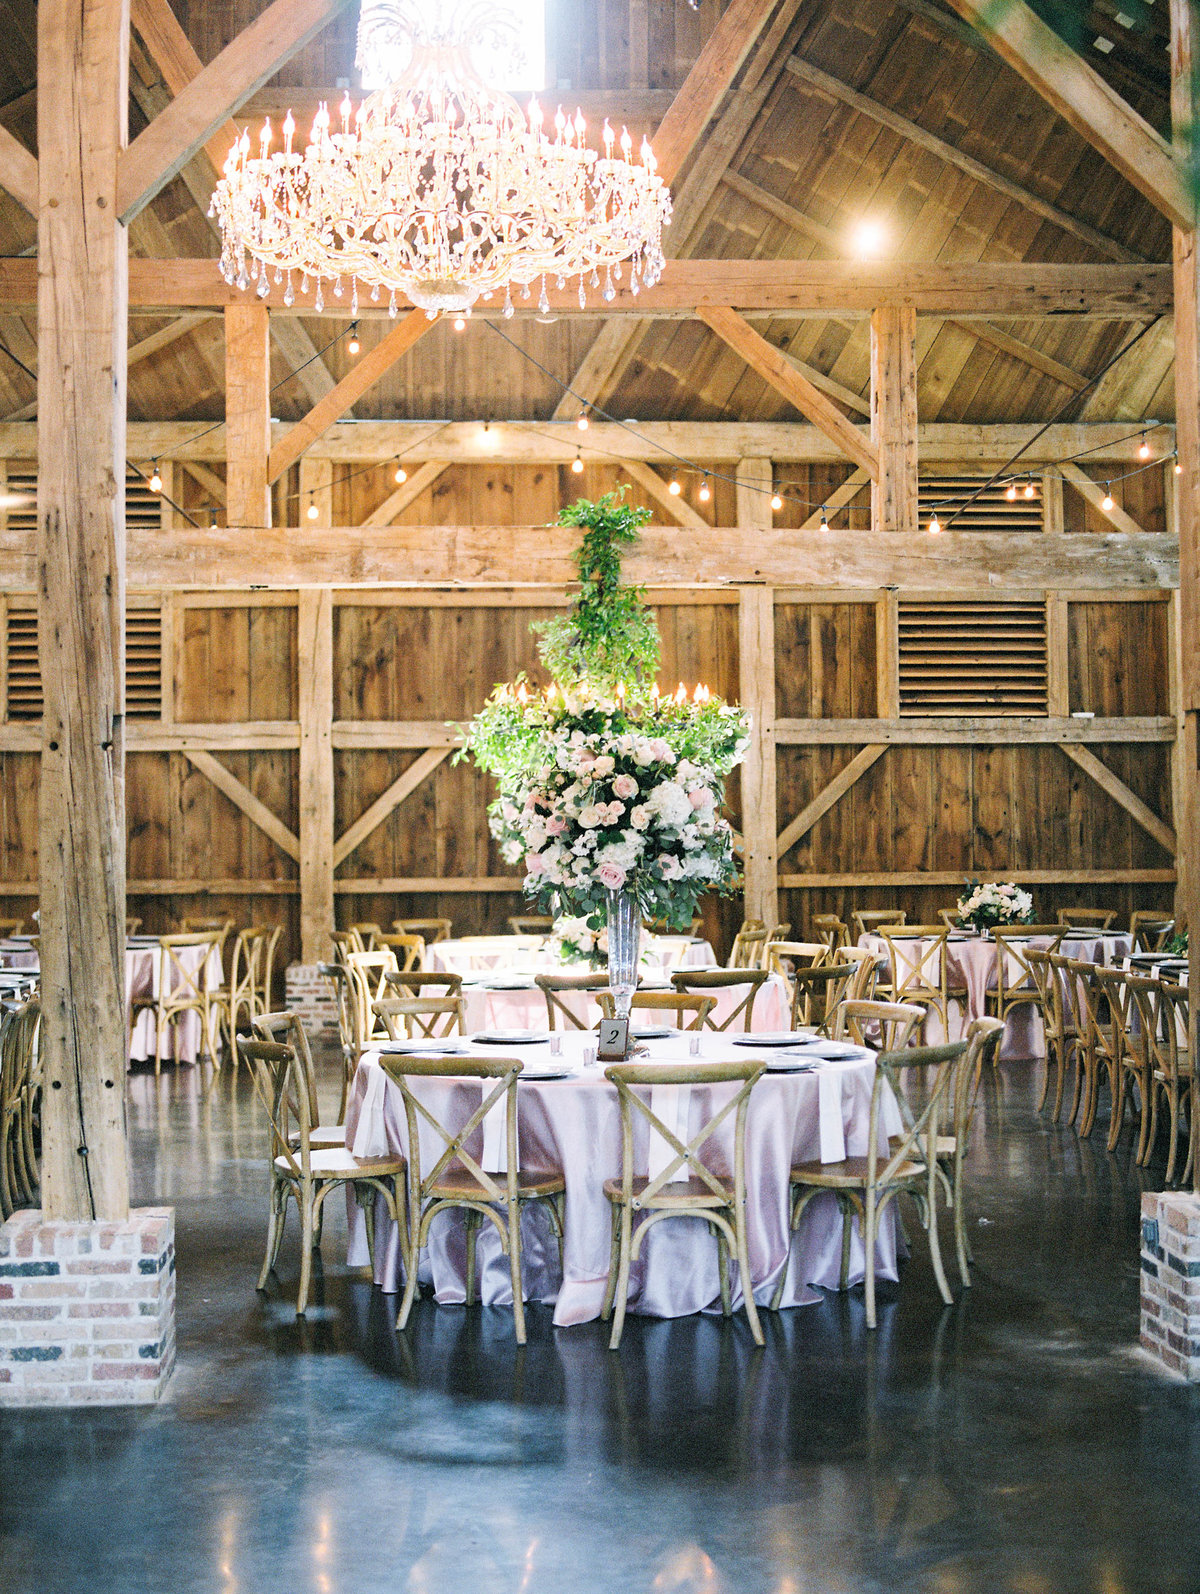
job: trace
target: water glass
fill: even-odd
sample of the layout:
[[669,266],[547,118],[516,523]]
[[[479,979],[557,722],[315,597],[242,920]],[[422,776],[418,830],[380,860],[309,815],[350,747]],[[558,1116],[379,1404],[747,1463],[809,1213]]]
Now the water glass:
[[549,1043],[549,1055],[557,1058],[562,1056],[562,1035],[556,1031],[550,1034]]
[[698,1030],[693,1032],[689,1036],[689,1055],[694,1058],[701,1056],[702,1033]]
[[583,1065],[585,1069],[592,1069],[596,1067],[598,1056],[598,1049],[594,1046],[589,1046],[584,1048],[583,1057]]

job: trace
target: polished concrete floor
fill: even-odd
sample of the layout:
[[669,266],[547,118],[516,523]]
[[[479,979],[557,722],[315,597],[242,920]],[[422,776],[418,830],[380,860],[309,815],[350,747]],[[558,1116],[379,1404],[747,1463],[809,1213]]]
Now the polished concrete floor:
[[943,1310],[920,1245],[869,1335],[860,1291],[766,1320],[767,1347],[757,1352],[741,1320],[629,1321],[621,1354],[610,1356],[600,1324],[557,1332],[544,1311],[531,1310],[529,1346],[517,1352],[508,1312],[419,1307],[407,1337],[393,1334],[395,1304],[346,1271],[340,1222],[328,1223],[319,1305],[301,1325],[287,1302],[298,1259],[286,1243],[275,1296],[254,1294],[264,1217],[263,1119],[246,1081],[189,1070],[132,1079],[131,1128],[137,1201],[177,1208],[180,1361],[168,1401],[157,1410],[0,1414],[0,1589],[7,1594],[209,1594],[350,1594],[395,1590],[426,1594],[858,1594],[862,1591],[984,1591],[1195,1594],[1200,1590],[1200,1393],[1158,1375],[1136,1353],[1139,1191],[1161,1185],[1162,1168],[1134,1169],[1127,1148],[1107,1157],[1101,1125],[1089,1144],[1036,1115],[1028,1071],[1016,1066],[989,1087],[972,1191],[976,1286]]

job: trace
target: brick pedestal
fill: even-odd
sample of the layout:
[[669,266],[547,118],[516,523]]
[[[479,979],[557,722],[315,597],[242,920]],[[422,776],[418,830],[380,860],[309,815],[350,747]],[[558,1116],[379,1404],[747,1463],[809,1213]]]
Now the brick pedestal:
[[317,966],[296,963],[288,966],[286,973],[286,1010],[298,1014],[309,1030],[324,1029],[336,1030],[338,1025],[336,1001],[328,981],[318,973]]
[[1143,1348],[1172,1371],[1200,1383],[1200,1195],[1169,1191],[1142,1195],[1141,1306],[1141,1343]]
[[0,1229],[0,1406],[110,1404],[148,1404],[160,1399],[175,1361],[175,1271],[173,1210],[167,1208],[136,1209],[125,1222],[47,1222],[40,1211],[18,1211]]

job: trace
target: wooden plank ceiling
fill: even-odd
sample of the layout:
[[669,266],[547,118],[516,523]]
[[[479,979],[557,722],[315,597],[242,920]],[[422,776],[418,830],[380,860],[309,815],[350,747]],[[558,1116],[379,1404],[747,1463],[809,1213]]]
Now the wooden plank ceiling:
[[[744,130],[735,92],[677,183],[703,200],[671,238],[670,251],[709,257],[822,260],[851,254],[862,221],[882,227],[887,257],[915,262],[1169,260],[1167,222],[938,0],[787,0],[791,19]],[[1137,326],[1067,317],[991,327],[923,319],[918,323],[918,402],[921,421],[991,422],[1046,419],[1073,397],[1072,418],[1173,417],[1172,337],[1159,330],[1094,393],[1080,392]],[[574,375],[603,324],[600,318],[511,323],[503,329],[521,354],[480,321],[458,336],[445,325],[433,329],[357,403],[357,418],[550,419]],[[550,70],[565,103],[585,100],[593,117],[610,103],[631,128],[653,130],[726,6],[719,0],[672,0],[635,10],[646,26],[631,27],[631,0],[548,0]],[[796,412],[699,320],[647,322],[596,397],[612,414],[643,419],[789,420]],[[223,329],[220,318],[191,316],[176,336],[170,319],[139,317],[130,326],[129,418],[219,420],[224,412]],[[1132,27],[1116,20],[1119,8],[1101,0],[1079,13],[1073,44],[1159,130],[1167,129],[1166,7],[1136,4]],[[861,421],[869,387],[866,322],[758,319],[754,325],[853,419]],[[205,212],[215,170],[203,152],[132,222],[131,253],[144,256],[214,256],[218,242]],[[338,321],[292,321],[273,342],[273,414],[295,420],[352,365]],[[352,6],[290,61],[240,118],[293,101],[306,107],[352,74],[357,7]],[[32,148],[35,128],[34,0],[0,0],[6,47],[0,59],[0,123]],[[0,418],[33,414],[36,355],[33,318],[0,316]],[[200,62],[208,61],[265,6],[265,0],[176,0],[173,10]],[[135,30],[130,71],[130,137],[173,97],[163,72]],[[33,219],[0,192],[0,255],[30,251]],[[364,350],[389,330],[377,321],[362,328]]]

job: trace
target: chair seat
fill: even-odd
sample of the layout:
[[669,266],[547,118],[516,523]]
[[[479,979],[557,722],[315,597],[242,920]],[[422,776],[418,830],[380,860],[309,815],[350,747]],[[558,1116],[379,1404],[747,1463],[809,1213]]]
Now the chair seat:
[[[427,1198],[435,1200],[453,1200],[465,1197],[475,1199],[486,1198],[486,1192],[481,1187],[476,1177],[466,1168],[451,1168],[444,1171],[427,1191]],[[517,1174],[518,1195],[523,1198],[532,1198],[562,1193],[566,1190],[563,1175],[553,1170],[544,1171],[520,1169]],[[506,1175],[501,1173],[493,1176],[498,1185],[503,1185]]]
[[[311,1172],[315,1178],[350,1180],[357,1178],[389,1177],[402,1173],[406,1165],[403,1157],[391,1156],[357,1159],[343,1144],[340,1148],[334,1147],[312,1151],[310,1159]],[[282,1174],[291,1174],[291,1169],[287,1158],[280,1156],[275,1159],[275,1169]]]
[[[340,1149],[345,1148],[345,1124],[339,1125],[325,1125],[313,1127],[310,1131],[310,1145],[313,1150]],[[299,1146],[298,1136],[292,1136],[292,1145]]]
[[[828,1163],[810,1161],[791,1167],[790,1182],[833,1189],[865,1187],[868,1179],[869,1159],[864,1156],[846,1158],[839,1162]],[[905,1160],[893,1174],[889,1184],[926,1174],[924,1164]],[[881,1160],[877,1165],[877,1172],[884,1165]]]
[[[699,1208],[707,1207],[718,1208],[729,1204],[733,1199],[733,1181],[714,1174],[718,1182],[727,1193],[724,1198],[718,1196],[705,1181],[694,1175],[662,1187],[652,1199],[656,1203],[663,1201],[690,1205]],[[607,1179],[602,1190],[611,1203],[619,1203],[624,1199],[621,1179]],[[642,1196],[652,1181],[647,1176],[635,1176],[631,1182],[631,1194],[635,1201]]]

